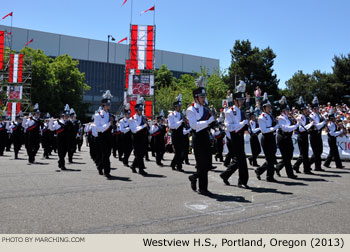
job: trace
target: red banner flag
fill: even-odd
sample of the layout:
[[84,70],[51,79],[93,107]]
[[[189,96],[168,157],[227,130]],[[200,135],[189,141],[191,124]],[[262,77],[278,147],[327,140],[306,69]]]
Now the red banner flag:
[[141,15],[149,11],[155,11],[155,6],[152,7],[140,13],[140,15]]
[[24,45],[27,46],[31,43],[33,42],[33,38]]
[[127,37],[124,38],[118,42],[118,44],[122,42],[127,40]]
[[123,6],[127,1],[128,0],[125,0],[122,5]]
[[10,13],[4,16],[1,20],[2,20],[9,16],[13,16],[13,12],[10,12]]
[[0,31],[0,69],[1,71],[3,67],[4,55],[4,40],[5,42],[4,37],[5,39],[4,35],[5,33],[4,31]]
[[7,35],[5,36],[10,36],[12,33],[13,32],[9,32],[5,34]]

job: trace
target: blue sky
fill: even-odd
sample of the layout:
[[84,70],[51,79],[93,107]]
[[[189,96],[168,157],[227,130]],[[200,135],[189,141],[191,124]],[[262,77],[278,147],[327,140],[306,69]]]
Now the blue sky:
[[[157,26],[156,43],[156,48],[166,50],[220,59],[220,67],[225,70],[230,64],[231,58],[229,50],[233,47],[235,39],[249,39],[253,45],[262,48],[271,47],[277,55],[275,62],[274,69],[280,81],[280,87],[284,87],[284,84],[298,69],[310,74],[315,68],[325,72],[330,72],[334,55],[350,53],[350,24],[349,19],[350,1],[345,0],[219,0],[133,0],[133,23],[140,24],[153,24],[153,14],[149,13],[139,16],[141,11],[156,5],[155,21]],[[0,17],[14,10],[13,26],[18,27],[102,40],[107,40],[107,34],[112,34],[117,40],[129,35],[129,28],[131,12],[131,0],[121,7],[124,0],[101,0],[97,1],[85,0],[15,0],[7,1],[3,0],[1,4]],[[0,22],[5,25],[10,25],[10,18]]]

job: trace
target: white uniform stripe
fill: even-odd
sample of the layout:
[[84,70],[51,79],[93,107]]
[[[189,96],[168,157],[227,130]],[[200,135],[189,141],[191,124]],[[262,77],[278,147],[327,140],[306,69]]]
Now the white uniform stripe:
[[14,54],[14,58],[13,71],[13,83],[17,83],[18,79],[18,68],[19,54]]
[[147,36],[147,26],[139,26],[138,29],[138,68],[140,69],[144,69],[145,67],[146,46]]
[[17,103],[15,102],[12,103],[11,114],[11,120],[14,121],[15,121],[16,115],[16,110],[17,106],[16,108]]

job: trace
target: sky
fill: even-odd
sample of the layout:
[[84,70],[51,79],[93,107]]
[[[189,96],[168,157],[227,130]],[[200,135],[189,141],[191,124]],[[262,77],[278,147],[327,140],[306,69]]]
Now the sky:
[[[0,18],[13,10],[13,26],[23,28],[107,41],[107,35],[111,34],[118,40],[129,35],[132,4],[132,23],[142,25],[152,24],[155,18],[156,30],[156,48],[171,51],[212,58],[219,59],[221,71],[227,69],[231,62],[230,51],[233,47],[235,40],[250,40],[252,45],[262,49],[269,47],[277,54],[273,68],[280,82],[279,87],[284,88],[286,80],[290,79],[299,69],[306,73],[311,73],[316,69],[325,72],[332,72],[332,58],[337,55],[350,53],[350,15],[350,1],[346,0],[174,0],[127,0],[126,4],[122,7],[123,0],[101,0],[97,1],[87,0],[1,0]],[[149,8],[154,5],[156,9],[154,18],[151,11],[140,16],[140,12]],[[0,21],[1,25],[10,25],[10,18]]]

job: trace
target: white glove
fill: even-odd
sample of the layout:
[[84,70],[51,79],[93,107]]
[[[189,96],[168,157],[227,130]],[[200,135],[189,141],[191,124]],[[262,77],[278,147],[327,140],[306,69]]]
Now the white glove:
[[210,124],[215,120],[213,116],[211,116],[207,121],[208,124]]

